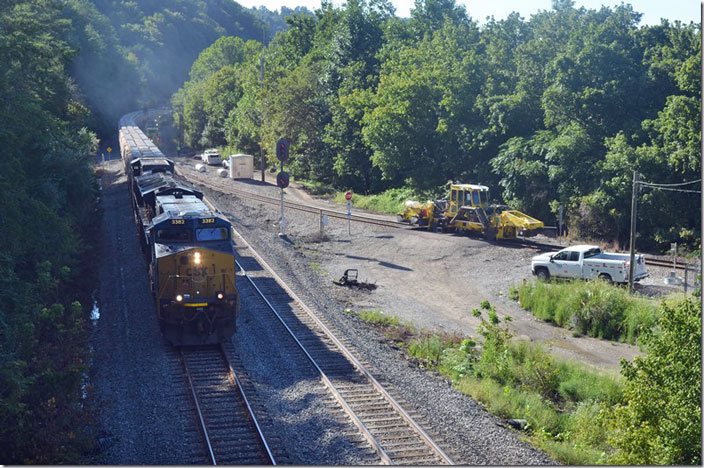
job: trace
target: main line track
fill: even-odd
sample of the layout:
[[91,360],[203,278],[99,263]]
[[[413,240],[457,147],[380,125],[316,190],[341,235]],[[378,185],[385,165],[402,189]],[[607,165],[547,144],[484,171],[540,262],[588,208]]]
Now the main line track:
[[231,364],[225,347],[230,345],[195,348],[179,348],[178,355],[186,380],[188,392],[195,411],[196,423],[203,440],[203,464],[221,465],[275,465],[274,455],[263,433],[252,406],[243,389],[243,383]]
[[[355,222],[359,222],[387,227],[405,229],[413,229],[413,227],[401,222],[356,214],[352,214],[349,218],[345,212],[321,208],[285,200],[283,205],[287,208],[316,215],[324,215],[329,217],[343,220],[348,218]],[[190,177],[194,180],[202,184],[206,184],[223,192],[233,194],[243,198],[254,200],[271,205],[280,206],[280,199],[257,194],[248,191],[237,189],[223,182],[210,180],[206,178],[195,175]],[[187,179],[188,179],[178,167],[176,167],[176,174]]]
[[392,396],[372,374],[368,367],[354,356],[344,338],[340,338],[331,324],[308,308],[234,228],[233,233],[237,238],[236,244],[240,253],[236,262],[241,274],[271,313],[272,327],[277,327],[293,341],[299,352],[304,355],[338,404],[376,453],[383,464],[424,465],[453,464],[452,460],[426,432],[410,413]]

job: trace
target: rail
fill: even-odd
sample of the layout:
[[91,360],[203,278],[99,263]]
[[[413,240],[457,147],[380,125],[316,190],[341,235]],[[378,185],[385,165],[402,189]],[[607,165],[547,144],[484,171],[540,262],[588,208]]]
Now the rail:
[[[221,462],[228,465],[241,464],[276,465],[273,454],[250,403],[244,392],[241,381],[227,358],[227,354],[222,345],[221,346],[192,349],[179,349],[179,357],[187,380],[189,392],[193,402],[197,418],[197,424],[203,437],[209,463],[217,466]],[[212,390],[208,381],[217,380],[218,376],[228,379],[235,392],[228,393],[233,397],[226,404],[222,400],[222,388],[219,384]],[[238,434],[235,448],[230,443],[218,449],[218,441],[227,438],[229,432]],[[217,428],[212,430],[208,426],[208,416],[219,421]],[[189,366],[190,361],[195,361],[197,365],[194,371]],[[218,440],[214,440],[213,434],[218,436]],[[216,359],[215,352],[221,359]]]

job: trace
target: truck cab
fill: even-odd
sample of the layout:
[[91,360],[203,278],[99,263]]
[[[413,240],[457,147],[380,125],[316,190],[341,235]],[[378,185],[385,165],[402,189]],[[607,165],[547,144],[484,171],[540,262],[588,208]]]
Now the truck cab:
[[219,151],[215,149],[208,149],[203,152],[201,158],[204,163],[210,165],[222,165],[222,160]]

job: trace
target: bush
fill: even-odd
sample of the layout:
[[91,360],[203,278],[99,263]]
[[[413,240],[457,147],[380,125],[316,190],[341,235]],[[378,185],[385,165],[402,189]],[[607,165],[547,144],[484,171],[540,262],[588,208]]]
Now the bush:
[[[355,207],[372,211],[395,214],[403,210],[406,201],[412,199],[418,200],[422,202],[433,197],[431,192],[418,192],[409,188],[397,188],[387,190],[379,194],[369,195],[354,194],[352,202]],[[340,192],[335,195],[335,203],[346,204],[345,192]]]
[[530,311],[538,318],[572,329],[577,333],[599,338],[624,341],[636,344],[639,335],[645,329],[651,328],[657,320],[658,309],[654,301],[644,298],[631,296],[625,289],[600,281],[573,281],[575,282],[545,283],[541,282],[527,283],[519,287],[519,301],[521,306]]
[[643,357],[637,357],[632,363],[623,361],[622,372],[625,377],[625,403],[617,406],[608,419],[610,426],[609,441],[618,451],[609,459],[612,463],[627,464],[701,465],[701,431],[701,304],[691,299],[685,299],[674,305],[663,303],[657,331],[645,330],[642,339],[648,353]]

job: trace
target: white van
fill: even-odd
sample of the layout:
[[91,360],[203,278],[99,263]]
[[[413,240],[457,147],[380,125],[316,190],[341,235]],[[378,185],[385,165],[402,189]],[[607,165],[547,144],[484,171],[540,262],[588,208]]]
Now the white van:
[[220,165],[222,162],[221,157],[218,150],[213,149],[209,149],[203,152],[201,157],[203,162],[209,165]]

